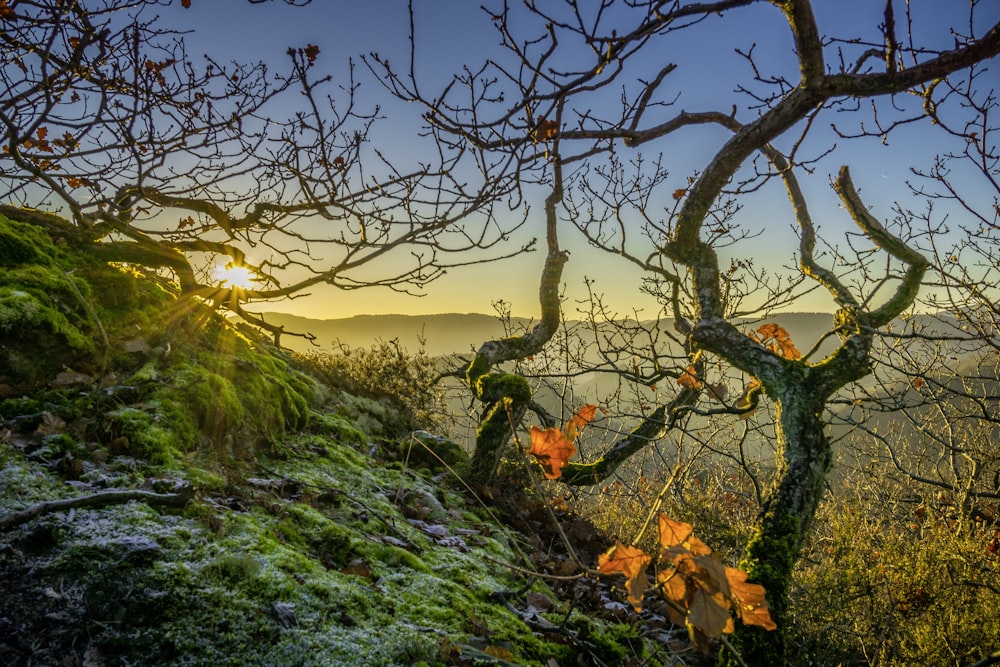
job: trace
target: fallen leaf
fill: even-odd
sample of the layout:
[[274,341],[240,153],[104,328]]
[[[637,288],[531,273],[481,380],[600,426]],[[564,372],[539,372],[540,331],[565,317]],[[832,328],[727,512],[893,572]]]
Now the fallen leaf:
[[35,433],[42,436],[55,434],[63,432],[66,427],[66,423],[60,417],[45,411],[42,415],[42,420],[36,429]]
[[147,341],[142,336],[123,342],[123,347],[127,352],[132,353],[144,354],[149,352],[151,348]]
[[362,559],[358,558],[351,561],[343,568],[340,571],[345,574],[359,576],[366,579],[372,580],[374,577],[368,564]]
[[501,646],[493,645],[484,648],[484,653],[504,661],[511,662],[515,660],[516,656],[508,649]]

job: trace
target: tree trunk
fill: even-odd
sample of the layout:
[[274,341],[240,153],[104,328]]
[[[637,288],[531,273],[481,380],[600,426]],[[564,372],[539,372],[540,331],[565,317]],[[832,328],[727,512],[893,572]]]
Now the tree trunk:
[[[783,665],[786,661],[788,620],[787,616],[788,596],[794,567],[807,536],[825,487],[825,482],[832,464],[832,445],[825,432],[825,425],[821,418],[826,396],[806,378],[786,388],[777,399],[777,434],[778,466],[774,484],[767,494],[762,512],[740,565],[749,575],[749,580],[764,586],[771,617],[778,626],[776,631],[766,631],[759,627],[739,625],[733,638],[733,644],[747,665]],[[731,657],[724,654],[722,664],[736,664]]]

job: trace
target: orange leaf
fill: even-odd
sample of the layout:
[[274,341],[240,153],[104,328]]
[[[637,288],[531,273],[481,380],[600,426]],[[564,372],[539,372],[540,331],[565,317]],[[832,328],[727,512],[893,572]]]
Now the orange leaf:
[[671,561],[675,566],[683,569],[683,561],[699,556],[706,556],[712,553],[711,548],[692,534],[693,530],[692,526],[686,523],[672,520],[661,512],[659,516],[658,533],[661,550],[659,556],[662,561]]
[[768,630],[773,630],[777,627],[770,615],[766,604],[764,587],[758,584],[747,583],[748,574],[736,568],[725,567],[725,572],[736,608],[743,623],[747,625],[758,625]]
[[181,0],[181,6],[186,9],[190,8],[191,4],[191,0]]
[[598,557],[598,570],[604,574],[623,573],[627,579],[628,600],[637,611],[641,610],[643,593],[649,586],[646,570],[651,561],[651,556],[639,548],[625,545],[616,540],[616,545]]
[[677,202],[686,195],[687,190],[683,188],[673,191],[673,197]]
[[554,428],[542,429],[533,425],[530,430],[531,447],[528,453],[534,456],[542,467],[547,479],[558,479],[561,475],[561,470],[575,453],[575,448],[571,441],[565,438],[561,430]]
[[688,621],[699,628],[705,635],[711,638],[718,638],[725,632],[732,632],[734,628],[729,610],[729,601],[719,592],[712,592],[700,587],[695,587],[691,594],[688,609]]
[[702,383],[696,378],[696,371],[693,365],[685,370],[677,380],[677,384],[685,388],[696,390],[702,388]]
[[775,323],[766,323],[758,327],[757,331],[760,335],[760,338],[750,333],[750,337],[758,342],[765,343],[769,341],[774,341],[767,347],[774,352],[792,360],[799,359],[802,355],[791,340],[790,335],[784,328]]
[[659,515],[658,528],[659,541],[662,547],[666,549],[676,546],[682,545],[693,533],[693,528],[690,524],[669,519],[666,514],[661,512]]
[[912,383],[915,389],[919,390],[923,387],[924,382],[923,378],[919,377],[917,377],[913,379]]
[[578,410],[564,426],[564,434],[567,439],[571,441],[575,439],[583,428],[595,418],[597,407],[591,404],[586,404]]
[[559,126],[557,122],[553,120],[542,120],[539,124],[535,133],[535,140],[538,141],[546,142],[554,138],[558,134]]

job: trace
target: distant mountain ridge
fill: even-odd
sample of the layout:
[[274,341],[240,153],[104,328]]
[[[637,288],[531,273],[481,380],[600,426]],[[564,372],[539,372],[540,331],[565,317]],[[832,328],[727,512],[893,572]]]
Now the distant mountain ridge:
[[[284,327],[287,332],[307,332],[316,336],[315,345],[295,335],[282,337],[282,344],[296,351],[331,351],[337,349],[338,342],[350,348],[366,348],[379,341],[397,340],[403,347],[412,352],[420,349],[421,344],[430,356],[471,353],[484,342],[505,335],[503,327],[497,316],[472,313],[462,314],[456,313],[417,315],[360,315],[347,318],[329,319],[317,319],[281,313],[264,313],[267,322]],[[802,352],[809,349],[818,337],[830,330],[833,318],[830,313],[782,313],[766,320],[776,322],[787,329]],[[518,329],[531,325],[533,321],[527,318],[512,318],[512,325]]]
[[[331,351],[337,349],[338,343],[351,348],[366,348],[380,340],[387,341],[396,339],[403,347],[412,352],[423,347],[430,356],[472,352],[484,341],[504,335],[503,328],[497,316],[481,314],[457,314],[401,315],[397,314],[377,315],[364,315],[335,319],[317,319],[281,313],[264,313],[265,321],[284,327],[287,332],[307,332],[316,336],[315,345],[295,336],[282,336],[281,343],[296,351]],[[528,319],[514,318],[515,325],[530,323]]]

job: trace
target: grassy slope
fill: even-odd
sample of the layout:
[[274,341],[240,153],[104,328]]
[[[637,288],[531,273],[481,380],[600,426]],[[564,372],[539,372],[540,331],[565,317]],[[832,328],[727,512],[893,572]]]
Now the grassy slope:
[[[194,499],[182,509],[155,508],[138,501],[47,513],[0,533],[0,663],[15,665],[198,665],[627,664],[645,651],[628,627],[606,625],[573,612],[562,632],[538,627],[563,621],[569,607],[557,600],[547,615],[529,611],[522,596],[505,605],[493,593],[520,589],[527,581],[497,563],[524,563],[518,534],[496,522],[438,467],[408,468],[401,463],[413,424],[390,405],[325,387],[291,360],[248,333],[240,333],[195,304],[179,300],[151,276],[133,275],[94,261],[55,226],[47,230],[0,218],[0,517],[50,499],[80,497],[112,489],[194,489]],[[461,454],[450,450],[449,461],[461,466]],[[554,598],[537,580],[532,590]],[[534,629],[523,622],[534,613]]]

